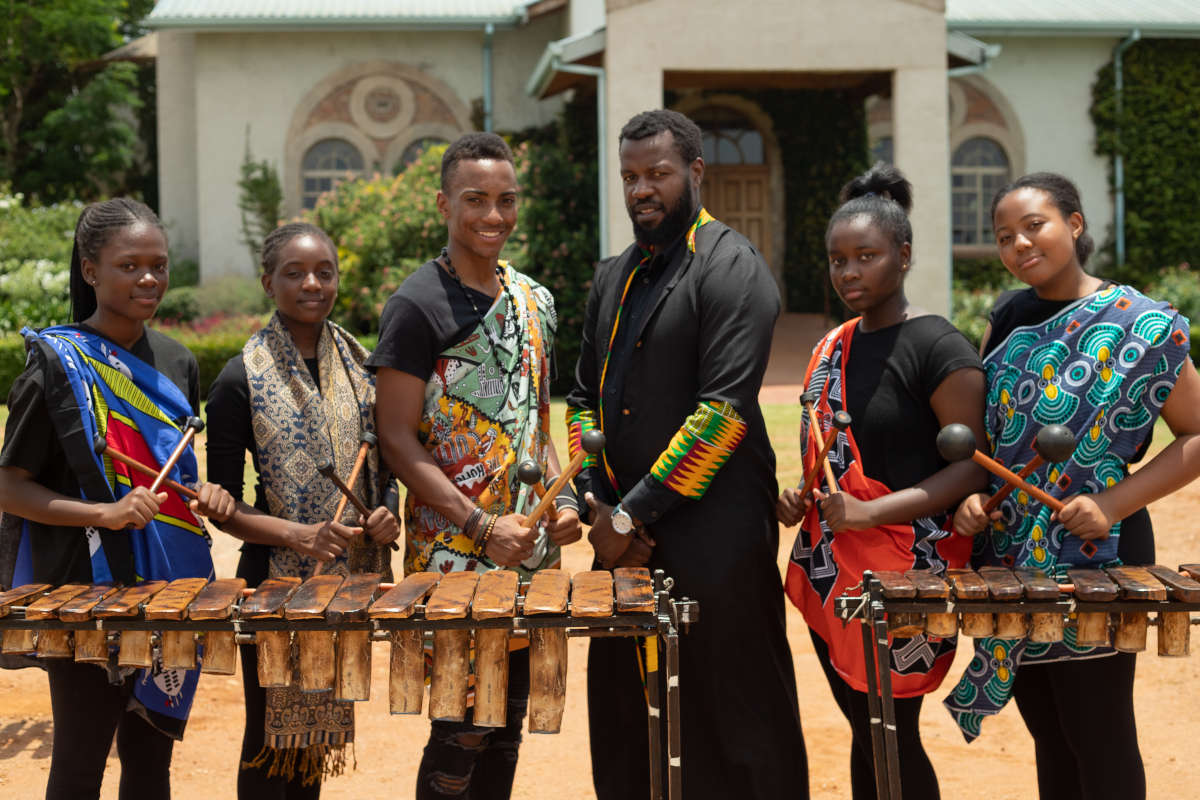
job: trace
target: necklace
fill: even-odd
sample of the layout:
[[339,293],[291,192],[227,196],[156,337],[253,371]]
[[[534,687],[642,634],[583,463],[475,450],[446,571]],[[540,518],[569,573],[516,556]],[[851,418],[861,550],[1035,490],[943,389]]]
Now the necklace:
[[504,390],[508,390],[513,375],[521,361],[520,355],[524,346],[524,331],[517,309],[515,300],[504,277],[504,269],[497,263],[495,270],[501,289],[507,300],[504,318],[501,328],[501,335],[507,330],[510,309],[513,317],[513,326],[517,339],[514,354],[518,356],[511,368],[505,368],[500,353],[501,340],[488,325],[485,315],[480,309],[473,296],[452,263],[447,247],[443,247],[440,256],[446,265],[450,275],[455,281],[471,306],[480,325],[492,345],[491,352],[498,371],[504,378]]

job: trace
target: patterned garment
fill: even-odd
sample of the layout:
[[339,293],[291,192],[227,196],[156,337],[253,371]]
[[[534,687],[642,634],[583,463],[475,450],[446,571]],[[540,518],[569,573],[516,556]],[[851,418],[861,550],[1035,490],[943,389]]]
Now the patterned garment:
[[[832,533],[813,506],[801,524],[788,566],[784,590],[802,613],[809,627],[829,645],[831,662],[844,681],[859,692],[867,692],[866,673],[860,619],[844,625],[834,609],[835,598],[861,583],[864,570],[889,570],[928,569],[940,574],[947,568],[966,565],[972,541],[950,532],[946,513],[866,530]],[[833,413],[846,408],[846,386],[843,380],[858,317],[829,332],[815,349],[806,374],[805,388],[820,392],[815,407],[826,437],[836,432],[838,438],[827,455],[840,490],[864,501],[890,494],[888,486],[865,475],[851,428],[837,433],[831,423]],[[941,683],[954,658],[956,638],[940,639],[923,635],[893,641],[891,651],[891,678],[895,697],[913,697],[931,692]],[[802,416],[801,435],[806,473],[814,466],[819,449],[807,415]]]
[[[720,468],[728,459],[747,432],[747,424],[730,403],[724,402],[701,401],[651,468],[650,474],[667,487],[689,499],[700,499]],[[643,249],[641,259],[626,280],[610,334],[608,348],[601,371],[598,399],[599,412],[576,407],[568,407],[566,415],[568,434],[568,453],[571,458],[581,449],[581,436],[585,431],[604,427],[603,389],[609,361],[620,324],[625,300],[637,275],[652,259],[654,251]],[[697,230],[716,219],[702,207],[685,236],[688,251],[695,254]],[[586,469],[602,462],[610,482],[619,497],[622,492],[602,452],[599,458],[593,455],[586,456],[581,469]]]
[[[317,386],[289,332],[276,313],[268,325],[252,336],[242,350],[248,382],[252,423],[262,484],[271,515],[307,525],[331,520],[342,494],[316,470],[320,461],[330,462],[343,480],[351,472],[363,431],[373,431],[375,394],[372,374],[363,366],[368,353],[350,334],[327,320],[316,344],[321,388]],[[343,770],[345,745],[354,740],[354,703],[334,701],[331,692],[304,693],[297,686],[266,690],[265,749],[248,765],[268,767],[268,775],[303,776],[306,785]],[[390,550],[356,536],[345,553],[326,567],[327,574],[378,572],[390,580]],[[318,562],[285,547],[270,548],[269,576],[311,576]],[[356,488],[368,508],[380,505],[378,451],[371,449]],[[341,522],[357,525],[358,512],[349,504]]]
[[[526,459],[545,466],[549,441],[549,359],[557,322],[552,297],[547,290],[501,261],[508,292],[502,291],[484,315],[484,321],[466,337],[439,354],[427,385],[418,438],[451,482],[476,502],[485,494],[484,509],[497,515],[531,510],[538,496],[517,478],[517,466]],[[406,573],[429,570],[485,572],[497,568],[459,528],[409,492],[406,507]],[[543,531],[536,543],[533,555],[515,569],[527,581],[536,570],[559,564],[559,549]]]
[[[988,384],[986,425],[993,458],[1017,471],[1032,455],[1031,443],[1042,424],[1064,424],[1074,433],[1079,444],[1069,461],[1044,465],[1029,476],[1029,482],[1058,497],[1101,492],[1128,476],[1128,464],[1148,437],[1189,353],[1188,320],[1167,304],[1151,300],[1129,286],[1113,286],[1078,300],[1039,325],[1016,328],[984,361]],[[976,565],[1033,566],[1057,578],[1069,568],[1094,568],[1118,564],[1119,521],[1104,540],[1083,541],[1049,518],[1053,511],[1021,491],[1014,491],[1000,504],[1001,517],[989,535],[978,535],[973,560]],[[1076,646],[1073,629],[1067,629],[1062,643],[1042,644],[993,638],[976,639],[976,655],[945,704],[969,742],[979,735],[983,717],[998,713],[1010,697],[1019,665],[1112,655],[1113,649]],[[1002,484],[992,477],[992,492]]]
[[[117,501],[136,486],[149,486],[153,480],[106,456],[97,456],[91,443],[96,435],[106,440],[109,447],[150,465],[164,464],[182,437],[181,425],[194,411],[177,385],[137,357],[100,336],[68,325],[36,331],[23,329],[32,362],[47,370],[47,407],[66,454],[79,479],[83,497],[99,502]],[[94,583],[114,583],[115,559],[129,557],[116,547],[131,549],[135,582],[192,577],[212,578],[211,539],[182,496],[167,490],[167,498],[152,522],[142,529],[110,533],[87,527]],[[147,719],[169,737],[181,739],[198,682],[199,670],[163,670],[158,664],[150,670],[138,670],[133,693]],[[189,486],[198,483],[197,463],[192,447],[187,447],[168,477]],[[32,575],[29,547],[19,548],[13,585],[29,582]],[[65,382],[68,391],[49,391]],[[30,535],[26,524],[21,539]]]

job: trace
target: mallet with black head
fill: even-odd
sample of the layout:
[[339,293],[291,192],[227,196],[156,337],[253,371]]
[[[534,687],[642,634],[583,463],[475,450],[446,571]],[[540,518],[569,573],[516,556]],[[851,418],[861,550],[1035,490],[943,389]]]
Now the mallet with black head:
[[[534,461],[526,460],[518,466],[517,476],[519,481],[531,487],[541,501],[546,495],[546,489],[542,482],[543,472],[540,466]],[[552,522],[557,518],[557,511],[553,505],[546,511],[546,515]]]
[[602,452],[606,443],[604,433],[596,428],[582,434],[580,450],[574,454],[566,469],[562,472],[541,498],[538,504],[526,518],[524,523],[528,528],[536,525],[539,519],[549,510],[563,486],[577,474],[588,455],[596,455]]
[[[1033,444],[1035,455],[1018,474],[1021,479],[1025,479],[1043,464],[1064,462],[1070,458],[1076,446],[1076,440],[1068,427],[1057,424],[1042,426],[1036,435]],[[990,514],[1012,492],[1013,484],[1007,484],[986,501],[983,508],[984,514]]]
[[815,485],[816,480],[829,451],[837,439],[838,432],[848,429],[852,423],[851,415],[842,409],[834,413],[832,421],[834,429],[830,431],[830,436],[825,440],[815,463],[806,476],[800,494],[801,498],[807,497],[809,492]]
[[185,421],[184,433],[180,441],[172,452],[148,489],[152,492],[157,493],[160,487],[167,478],[169,473],[185,450],[190,444],[196,434],[204,429],[204,421],[194,416],[189,416]]
[[[332,463],[323,461],[317,464],[317,471],[333,483],[359,512],[365,521],[370,515],[371,511],[367,507],[337,475]],[[399,546],[393,541],[389,546],[394,551],[399,550]],[[334,521],[338,520],[336,516]]]
[[1009,485],[1023,490],[1057,512],[1063,508],[1063,503],[1022,478],[977,449],[974,434],[969,427],[960,423],[953,423],[942,428],[936,439],[937,448],[942,457],[948,461],[955,462],[970,459],[1002,479]]

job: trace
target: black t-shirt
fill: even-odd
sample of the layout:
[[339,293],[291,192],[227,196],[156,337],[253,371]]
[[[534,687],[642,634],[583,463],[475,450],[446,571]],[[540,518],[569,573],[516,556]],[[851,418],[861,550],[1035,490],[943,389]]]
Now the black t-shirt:
[[940,424],[930,405],[930,398],[948,375],[962,368],[982,369],[980,358],[968,341],[951,323],[937,315],[924,315],[867,334],[856,328],[852,340],[845,378],[847,409],[854,421],[853,430],[865,474],[895,491],[913,486],[948,465],[937,452],[935,443]]
[[[1040,298],[1033,287],[1005,292],[998,297],[989,316],[990,332],[987,340],[984,344],[984,358],[994,351],[1016,328],[1039,324],[1076,302],[1076,299],[1052,300]],[[1155,545],[1152,524],[1148,511],[1143,506],[1122,521],[1120,538],[1118,542],[1118,556],[1123,562],[1131,564],[1153,564],[1155,560]],[[1152,438],[1152,430],[1130,461],[1137,464],[1149,448]],[[1107,288],[1113,282],[1107,281],[1099,288]]]
[[[253,432],[248,382],[242,353],[229,360],[210,388],[206,405],[207,421],[206,460],[208,480],[223,487],[237,500],[243,500],[245,493],[244,479],[245,455],[249,450],[256,477],[260,475],[256,442]],[[247,581],[248,586],[257,587],[268,575],[269,545],[244,543],[241,548],[242,553],[236,574]],[[256,482],[254,507],[264,513],[270,513],[260,477]],[[319,361],[315,358],[304,361],[316,385],[320,388]]]
[[476,309],[485,313],[495,300],[483,293],[464,285],[460,285],[432,259],[407,278],[386,303],[381,317],[379,342],[366,363],[369,368],[386,367],[407,373],[426,381],[431,377],[439,354],[468,335],[480,322]]
[[[3,448],[0,452],[0,466],[18,467],[29,471],[36,482],[49,489],[71,497],[80,497],[79,484],[62,448],[45,403],[41,372],[26,370],[13,382],[8,398],[9,416],[6,423]],[[59,584],[73,582],[91,583],[92,579],[90,556],[84,532],[80,527],[46,525],[30,521],[31,551],[35,581]],[[187,348],[157,331],[146,329],[144,335],[128,351],[162,373],[184,393],[194,414],[199,414],[199,382],[197,361]],[[88,326],[81,324],[74,326],[91,333],[102,335]]]

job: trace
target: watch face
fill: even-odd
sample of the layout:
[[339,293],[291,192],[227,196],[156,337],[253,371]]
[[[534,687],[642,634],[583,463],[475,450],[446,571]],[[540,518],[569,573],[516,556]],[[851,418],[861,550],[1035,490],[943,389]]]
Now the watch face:
[[631,516],[622,509],[618,508],[612,515],[612,524],[613,528],[617,533],[624,534],[628,534],[633,528],[633,521]]

